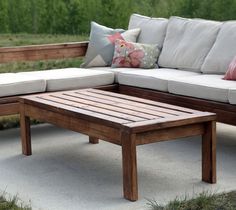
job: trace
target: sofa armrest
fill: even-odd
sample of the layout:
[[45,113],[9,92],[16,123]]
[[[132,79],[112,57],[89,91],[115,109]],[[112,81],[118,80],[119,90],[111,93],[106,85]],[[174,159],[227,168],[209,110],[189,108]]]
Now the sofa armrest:
[[33,61],[40,60],[55,59],[70,58],[81,57],[85,55],[87,49],[88,43],[87,41],[83,42],[74,42],[70,43],[52,44],[39,45],[35,45],[16,47],[4,47],[0,48],[0,63],[14,62],[19,61]]

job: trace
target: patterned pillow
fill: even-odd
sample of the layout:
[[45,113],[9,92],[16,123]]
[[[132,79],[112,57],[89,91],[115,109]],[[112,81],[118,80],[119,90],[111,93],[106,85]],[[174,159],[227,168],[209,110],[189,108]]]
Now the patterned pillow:
[[84,61],[84,63],[80,66],[83,67],[91,67],[98,66],[96,67],[110,66],[111,64],[114,51],[114,46],[116,38],[117,39],[122,39],[128,41],[136,42],[136,40],[139,34],[141,29],[134,29],[126,31],[122,29],[114,29],[103,26],[98,24],[94,22],[91,22],[91,28],[89,45],[86,54]]
[[225,75],[223,79],[228,80],[236,80],[236,57],[235,57],[232,62],[231,62]]
[[112,63],[112,67],[117,68],[122,67],[139,68],[143,68],[148,69],[157,67],[157,60],[160,53],[160,51],[158,47],[158,45],[142,44],[138,43],[128,42],[118,39],[120,40],[116,40],[115,44],[115,48],[114,55]]

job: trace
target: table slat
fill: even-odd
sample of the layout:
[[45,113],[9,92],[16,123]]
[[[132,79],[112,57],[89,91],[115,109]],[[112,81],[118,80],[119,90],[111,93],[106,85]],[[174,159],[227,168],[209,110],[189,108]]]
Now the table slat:
[[73,107],[78,108],[96,113],[107,115],[108,118],[109,116],[118,118],[123,119],[134,122],[146,120],[146,119],[140,117],[136,117],[131,115],[125,114],[118,112],[112,111],[102,108],[90,106],[91,105],[74,102],[71,102],[71,101],[58,98],[54,97],[49,95],[50,96],[39,96],[39,98],[46,100],[51,101],[55,103],[58,103],[59,106],[61,104]]
[[58,98],[70,101],[75,103],[86,104],[91,106],[94,107],[104,108],[105,109],[122,113],[128,114],[134,116],[140,117],[144,119],[154,119],[158,118],[157,116],[148,114],[135,110],[131,110],[126,108],[128,107],[120,107],[115,104],[112,105],[104,103],[99,102],[95,102],[95,101],[88,97],[80,98],[82,97],[74,97],[66,94],[60,93],[58,94],[54,94],[51,96]]
[[148,112],[148,110],[155,111],[156,115],[161,116],[159,117],[177,116],[183,114],[185,114],[185,112],[182,112],[165,108],[155,106],[141,103],[139,102],[130,101],[126,99],[122,99],[114,97],[102,95],[100,94],[85,92],[74,92],[78,95],[87,95],[96,98],[104,99],[105,100],[114,102],[119,103],[123,103],[128,105],[132,105],[132,106],[140,108],[145,108]]
[[148,104],[165,108],[170,109],[176,110],[181,112],[192,113],[199,113],[200,111],[187,108],[173,105],[160,102],[152,101],[153,100],[144,99],[132,96],[116,93],[113,94],[113,92],[103,91],[96,89],[87,89],[88,92],[91,92],[104,95],[107,95],[119,98],[126,99],[132,101],[140,102],[146,104]]
[[73,113],[78,116],[83,118],[89,120],[90,117],[92,119],[97,118],[98,120],[105,121],[112,123],[115,123],[121,125],[126,123],[133,122],[128,120],[127,120],[115,117],[114,117],[99,113],[95,113],[91,111],[82,109],[80,108],[70,106],[47,100],[39,97],[34,97],[36,98],[32,98],[32,101],[25,102],[27,103],[35,105],[35,106],[44,107],[45,107],[46,105],[47,109],[57,112],[56,111],[64,112],[62,111],[68,111]]

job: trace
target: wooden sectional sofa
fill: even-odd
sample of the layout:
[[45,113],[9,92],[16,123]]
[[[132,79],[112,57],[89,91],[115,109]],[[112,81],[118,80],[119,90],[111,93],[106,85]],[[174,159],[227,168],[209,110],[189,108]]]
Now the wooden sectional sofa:
[[[0,48],[0,63],[14,62],[21,61],[31,61],[51,59],[70,58],[83,56],[85,54],[87,47],[87,42],[82,43],[74,43],[56,44],[40,45],[36,46],[14,47],[8,47]],[[18,96],[14,96],[0,97],[0,116],[8,115],[17,114],[19,113],[19,109]],[[1,78],[1,73],[0,76]]]
[[[165,71],[172,69],[187,71],[188,67],[192,63],[196,65],[195,56],[199,66],[198,54],[201,59],[201,68],[207,59],[214,64],[213,67],[217,69],[220,64],[219,57],[225,62],[225,60],[220,53],[227,57],[229,61],[232,57],[234,52],[236,56],[235,43],[231,44],[230,40],[236,40],[236,22],[232,21],[223,23],[203,20],[192,20],[173,17],[169,20],[163,19],[146,17],[133,14],[130,19],[129,28],[133,28],[137,27],[141,28],[141,33],[138,42],[147,43],[162,42],[161,46],[163,55],[170,53],[171,59],[168,59],[168,56],[162,55],[158,63]],[[126,76],[122,75],[123,70],[113,69],[105,68],[104,71],[116,72],[115,76],[118,77],[111,84],[103,85],[97,88],[104,89],[130,95],[186,107],[200,110],[213,112],[217,114],[217,119],[219,122],[236,125],[236,104],[225,101],[215,100],[210,97],[210,99],[195,95],[172,93],[175,92],[172,87],[173,92],[165,91],[157,88],[153,88],[147,83],[147,87],[145,87],[145,82],[138,82],[141,74],[130,69]],[[70,58],[81,57],[85,55],[88,46],[88,42],[80,42],[76,43],[54,44],[34,46],[0,48],[0,63],[19,61],[31,61],[49,59]],[[18,95],[11,95],[13,96],[0,97],[0,116],[15,114],[19,113]],[[216,51],[219,44],[224,38],[228,42],[224,44],[227,49],[222,49],[215,59],[208,57]],[[206,75],[210,74],[219,76],[225,74],[221,71],[214,73],[214,69],[207,73],[199,71],[198,74]],[[200,48],[202,44],[205,51],[205,58],[201,56],[202,51],[195,48],[199,41]],[[175,30],[176,36],[178,36],[178,46],[174,46],[173,33],[171,30]],[[164,52],[168,46],[173,45],[172,51],[174,51],[174,56],[169,52]],[[206,40],[208,35],[214,36],[211,43]],[[235,84],[236,89],[236,81],[224,81],[224,83],[231,82],[233,90]],[[135,82],[128,82],[133,73]],[[216,34],[208,34],[209,30],[213,31],[214,28]],[[155,75],[149,75],[155,81]],[[189,40],[188,34],[193,37]],[[195,72],[194,67],[190,72]],[[161,83],[157,79],[156,84]],[[227,33],[231,35],[227,38]],[[229,55],[224,53],[229,51]],[[156,37],[160,34],[161,38]],[[190,54],[192,56],[190,60],[189,59]],[[154,72],[160,69],[155,69]],[[185,61],[180,59],[186,59]]]

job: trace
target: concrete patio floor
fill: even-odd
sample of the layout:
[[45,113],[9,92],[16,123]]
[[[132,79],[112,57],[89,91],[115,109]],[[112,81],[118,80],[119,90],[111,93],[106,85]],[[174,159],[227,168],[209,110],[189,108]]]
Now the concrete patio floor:
[[155,199],[162,204],[164,204],[177,196],[192,195],[198,192],[209,190],[215,192],[230,191],[236,189],[236,127],[220,124],[217,125],[218,144],[217,153],[217,161],[218,182],[215,186],[201,182],[201,144],[200,137],[190,138],[173,141],[157,143],[138,147],[139,201],[135,202],[126,201],[122,196],[121,148],[115,145],[101,141],[99,145],[94,145],[88,144],[88,137],[80,134],[55,127],[44,123],[43,125],[33,126],[32,131],[33,156],[27,157],[21,155],[21,149],[19,133],[19,129],[13,129],[0,132],[0,189],[5,190],[12,195],[18,195],[23,201],[27,203],[31,202],[33,209],[50,210],[133,210],[149,209],[148,208],[146,199]]

